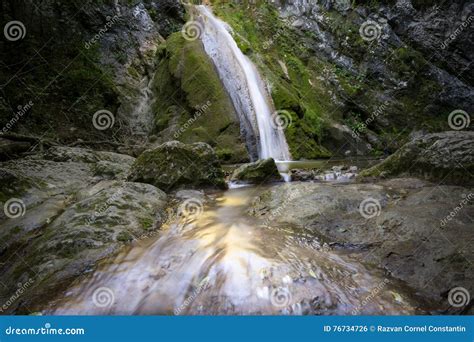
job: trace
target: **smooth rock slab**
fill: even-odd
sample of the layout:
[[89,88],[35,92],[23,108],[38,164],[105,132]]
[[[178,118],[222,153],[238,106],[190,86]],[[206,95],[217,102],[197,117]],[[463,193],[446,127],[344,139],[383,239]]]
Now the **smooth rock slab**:
[[[472,294],[474,290],[474,249],[472,243],[473,236],[474,198],[474,188],[442,185],[438,186],[415,179],[403,179],[399,178],[375,184],[359,184],[289,183],[274,185],[255,199],[248,213],[262,218],[267,225],[287,225],[310,230],[331,246],[356,252],[364,262],[369,262],[386,270],[394,277],[404,281],[418,293],[425,297],[439,302],[442,309],[453,309],[447,301],[446,296],[450,289],[459,286],[466,288]],[[365,206],[367,216],[362,215],[360,207],[368,199]],[[371,204],[373,211],[367,209]]]

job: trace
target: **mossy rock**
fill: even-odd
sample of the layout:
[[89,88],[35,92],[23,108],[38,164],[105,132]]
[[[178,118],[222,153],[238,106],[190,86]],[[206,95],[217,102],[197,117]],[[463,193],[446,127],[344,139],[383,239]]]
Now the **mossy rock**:
[[168,191],[185,186],[186,187],[197,187],[206,186],[220,188],[225,188],[224,173],[219,162],[217,155],[210,145],[203,143],[185,144],[178,141],[171,141],[161,145],[155,149],[146,151],[137,158],[127,179],[154,185],[163,190]]
[[474,132],[466,132],[449,131],[440,133],[427,134],[413,140],[406,144],[395,153],[379,164],[361,172],[359,176],[361,178],[398,176],[403,174],[421,177],[432,181],[450,184],[469,185],[474,185],[474,179],[471,174],[474,174],[474,151],[471,146],[474,146]]
[[221,161],[230,162],[238,162],[242,160],[242,151],[246,154],[246,160],[248,160],[248,151],[234,150],[234,146],[239,146],[244,143],[241,137],[238,117],[230,98],[224,88],[212,62],[207,55],[200,41],[186,41],[180,32],[170,36],[160,49],[165,51],[160,54],[161,58],[158,64],[158,69],[153,84],[154,92],[158,97],[153,108],[155,115],[155,123],[154,132],[165,140],[177,140],[187,144],[198,142],[205,142],[223,151],[231,151],[230,157],[228,153],[219,153],[226,158]]
[[263,160],[259,160],[255,162],[242,165],[234,171],[232,175],[231,180],[235,182],[262,183],[266,182],[281,181],[282,178],[278,170],[274,160],[271,158]]

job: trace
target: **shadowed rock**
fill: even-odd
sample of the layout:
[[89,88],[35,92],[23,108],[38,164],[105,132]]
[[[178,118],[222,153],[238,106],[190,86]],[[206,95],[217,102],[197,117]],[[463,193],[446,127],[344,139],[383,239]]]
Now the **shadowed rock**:
[[266,182],[277,181],[282,180],[274,160],[272,158],[268,158],[268,159],[256,161],[256,162],[245,164],[241,166],[234,171],[232,175],[231,180],[237,182],[260,183]]
[[361,173],[361,177],[386,177],[404,174],[420,176],[426,179],[438,182],[465,185],[474,185],[474,132],[452,131],[447,132],[428,134],[418,137],[406,144],[394,154],[379,164]]
[[167,191],[185,186],[207,186],[221,188],[225,188],[224,174],[215,152],[208,144],[202,143],[198,143],[187,145],[177,141],[171,141],[161,145],[155,149],[146,151],[138,157],[131,170],[128,179],[134,181],[148,183]]

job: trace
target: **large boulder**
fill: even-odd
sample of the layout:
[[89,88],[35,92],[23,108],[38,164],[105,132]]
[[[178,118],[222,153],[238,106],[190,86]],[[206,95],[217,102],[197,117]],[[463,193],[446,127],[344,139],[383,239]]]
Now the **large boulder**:
[[[155,233],[166,219],[167,196],[164,192],[149,184],[124,182],[122,176],[134,161],[132,157],[108,152],[100,152],[79,148],[55,147],[37,155],[0,163],[0,242],[0,273],[5,276],[0,287],[0,303],[7,303],[18,288],[18,284],[34,286],[34,290],[24,292],[21,298],[0,309],[0,313],[20,313],[34,311],[33,303],[43,303],[47,295],[61,290],[71,281],[96,265],[97,261],[114,253],[130,241],[140,239]],[[98,169],[105,169],[108,175],[99,175]]]
[[466,185],[473,185],[474,183],[474,142],[474,132],[462,131],[447,131],[445,132],[428,134],[417,137],[402,147],[397,152],[386,159],[382,162],[364,171],[359,175],[362,177],[382,177],[395,176],[403,174],[419,176],[432,181],[455,184]]
[[233,172],[231,179],[231,181],[238,182],[261,183],[265,182],[278,181],[282,179],[280,175],[274,160],[271,158],[263,160],[258,160],[258,161],[242,165]]
[[[8,243],[3,251],[5,255],[12,256],[8,261],[0,263],[0,271],[6,278],[1,280],[5,286],[0,289],[0,301],[6,303],[19,284],[34,284],[34,291],[26,291],[20,300],[3,309],[5,313],[22,312],[34,309],[34,304],[43,303],[45,297],[59,291],[71,281],[95,265],[98,261],[115,253],[126,243],[148,236],[161,227],[165,218],[166,194],[152,185],[139,183],[103,181],[90,188],[84,189],[76,194],[77,202],[73,203],[64,196],[55,196],[34,207],[28,206],[24,207],[24,216],[10,219],[2,223],[2,228],[5,232],[1,238]],[[31,226],[37,220],[41,220],[41,225]],[[21,246],[20,251],[12,255]]]
[[474,279],[473,266],[470,261],[474,256],[474,247],[469,242],[472,238],[472,218],[474,214],[474,206],[470,205],[474,189],[450,185],[434,185],[425,181],[413,178],[398,178],[380,182],[376,184],[346,184],[302,183],[298,182],[273,185],[255,198],[248,212],[258,217],[268,226],[287,226],[311,231],[332,248],[355,252],[365,261],[384,269],[392,276],[403,281],[420,295],[440,303],[439,307],[446,309],[450,307],[446,297],[450,290],[461,285],[472,294],[474,290]]
[[207,143],[196,143],[187,145],[177,141],[171,141],[161,145],[155,149],[146,151],[138,157],[131,170],[128,179],[132,181],[152,184],[163,190],[168,191],[183,187],[194,187],[207,186],[221,188],[225,188],[226,184],[224,178],[224,174],[215,151]]

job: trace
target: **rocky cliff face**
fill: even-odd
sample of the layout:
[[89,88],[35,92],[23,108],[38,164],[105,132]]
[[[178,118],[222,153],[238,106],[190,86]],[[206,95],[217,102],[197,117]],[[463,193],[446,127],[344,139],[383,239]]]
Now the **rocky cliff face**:
[[[312,39],[307,40],[306,45],[317,56],[354,77],[360,77],[359,89],[354,92],[335,92],[340,97],[343,119],[367,140],[375,148],[381,148],[379,139],[374,139],[374,133],[379,136],[393,128],[409,131],[415,127],[434,130],[448,129],[447,114],[456,109],[470,110],[473,106],[473,75],[471,66],[473,42],[468,30],[474,19],[474,3],[457,1],[438,4],[434,1],[423,2],[406,0],[377,2],[371,6],[363,2],[337,1],[309,1],[289,0],[279,4],[278,8],[282,17],[291,19],[295,28],[303,33],[312,35]],[[357,128],[359,120],[367,127],[360,132]],[[376,114],[369,124],[364,123]],[[396,144],[404,134],[400,138],[394,137]]]
[[[293,127],[286,131],[294,155],[309,157],[321,154],[316,145],[328,148],[334,153],[368,154],[394,151],[404,142],[413,128],[431,131],[449,130],[448,115],[454,110],[459,109],[469,112],[473,105],[472,69],[470,65],[473,43],[468,31],[474,18],[472,3],[461,1],[438,4],[434,2],[398,1],[363,2],[318,0],[273,1],[271,6],[261,3],[255,6],[216,5],[216,11],[233,26],[241,46],[260,67],[272,86],[274,99],[280,109],[288,110],[293,120]],[[313,140],[313,146],[307,146]]]
[[[156,46],[172,32],[179,30],[183,23],[184,9],[177,1],[166,0],[154,1],[107,1],[98,3],[91,1],[77,3],[66,1],[47,1],[39,3],[27,0],[16,2],[2,2],[0,16],[3,25],[14,20],[21,22],[20,33],[25,38],[5,37],[1,42],[1,97],[0,116],[3,122],[7,122],[18,113],[17,107],[31,103],[31,107],[8,132],[17,132],[39,134],[65,142],[80,140],[100,140],[109,139],[120,140],[131,135],[146,135],[151,130],[152,115],[142,108],[150,101],[147,87],[154,71]],[[98,129],[93,126],[93,116],[98,110],[109,111]]]
[[[244,5],[212,0],[213,10],[231,25],[240,48],[257,64],[267,83],[276,106],[290,123],[285,132],[294,159],[324,157],[334,154],[380,154],[394,151],[404,143],[413,129],[435,132],[449,129],[448,115],[454,110],[469,111],[473,106],[472,39],[469,34],[473,19],[473,3],[456,0],[437,5],[433,2],[402,0],[365,3],[345,0],[277,0]],[[6,131],[42,135],[61,142],[80,144],[109,141],[100,148],[118,148],[133,155],[140,151],[123,146],[152,142],[161,143],[175,138],[188,143],[204,141],[216,147],[222,160],[232,162],[249,159],[244,147],[236,114],[211,68],[207,73],[212,76],[183,79],[183,65],[209,66],[209,62],[196,40],[179,42],[177,36],[167,43],[173,32],[181,31],[185,20],[185,8],[176,0],[83,2],[79,4],[61,1],[34,2],[2,2],[0,16],[3,24],[17,19],[23,23],[25,38],[17,40],[2,39],[2,52],[0,117],[5,124],[20,116]],[[93,127],[94,115],[102,110],[100,128]],[[195,87],[211,90],[217,97],[196,92]],[[205,116],[200,111],[209,99],[212,103]],[[179,131],[189,120],[193,121],[193,128]],[[210,115],[217,120],[205,120]],[[173,66],[170,59],[177,61]]]

